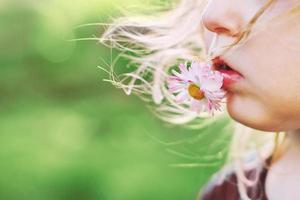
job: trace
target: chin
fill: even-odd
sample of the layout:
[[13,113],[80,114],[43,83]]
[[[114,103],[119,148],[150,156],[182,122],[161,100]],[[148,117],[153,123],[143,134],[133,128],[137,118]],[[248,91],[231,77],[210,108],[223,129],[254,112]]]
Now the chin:
[[232,93],[228,93],[226,98],[227,98],[226,108],[229,115],[232,119],[248,127],[258,130],[268,132],[272,132],[281,131],[279,126],[278,128],[278,123],[273,123],[277,121],[276,120],[272,120],[269,116],[265,107],[257,101],[254,99],[250,97]]

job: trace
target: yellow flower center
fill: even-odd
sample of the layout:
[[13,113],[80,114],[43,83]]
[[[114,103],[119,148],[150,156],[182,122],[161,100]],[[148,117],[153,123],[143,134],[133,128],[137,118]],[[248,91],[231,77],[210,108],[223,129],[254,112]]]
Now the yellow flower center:
[[188,92],[190,96],[197,100],[200,100],[204,98],[204,94],[197,85],[193,84],[192,84],[188,86]]

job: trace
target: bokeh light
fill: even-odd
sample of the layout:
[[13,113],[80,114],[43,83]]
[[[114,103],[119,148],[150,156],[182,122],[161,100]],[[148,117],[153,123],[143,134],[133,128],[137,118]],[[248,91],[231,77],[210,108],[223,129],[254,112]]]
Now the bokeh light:
[[[114,50],[112,56],[110,50],[95,41],[75,41],[71,39],[99,37],[104,28],[100,26],[77,27],[84,24],[99,22],[108,22],[112,17],[120,15],[117,7],[133,7],[138,4],[148,5],[144,1],[130,0],[125,1],[119,0],[50,0],[46,1],[30,0],[11,1],[5,0],[0,2],[0,104],[0,199],[13,200],[158,200],[171,200],[194,199],[202,186],[224,161],[222,153],[226,153],[227,141],[223,133],[231,129],[224,129],[228,123],[228,118],[222,118],[214,123],[211,129],[191,130],[166,124],[156,118],[141,100],[133,96],[127,96],[121,91],[102,81],[107,75],[97,67],[118,54]],[[117,66],[125,66],[127,61],[121,59]],[[205,160],[207,155],[217,156],[214,160]],[[205,162],[209,167],[201,166]]]

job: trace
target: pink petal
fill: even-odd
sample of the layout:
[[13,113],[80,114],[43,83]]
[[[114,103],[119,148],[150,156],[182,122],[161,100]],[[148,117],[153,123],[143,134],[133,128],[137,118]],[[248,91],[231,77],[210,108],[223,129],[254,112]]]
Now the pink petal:
[[185,90],[185,87],[181,85],[173,85],[175,86],[171,86],[167,89],[172,93],[176,93],[182,91],[180,90]]
[[190,109],[192,111],[199,113],[201,112],[203,107],[203,103],[200,101],[196,100],[192,99],[194,100],[191,100]]
[[177,95],[176,94],[175,100],[178,104],[179,102],[179,104],[184,102],[189,99],[189,95],[187,94],[186,90],[184,90],[181,92]]

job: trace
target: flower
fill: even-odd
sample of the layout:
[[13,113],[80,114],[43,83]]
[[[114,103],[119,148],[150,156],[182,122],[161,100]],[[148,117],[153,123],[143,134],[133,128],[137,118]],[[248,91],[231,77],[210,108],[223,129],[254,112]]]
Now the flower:
[[220,72],[211,70],[211,66],[210,63],[193,61],[190,67],[187,67],[187,63],[179,65],[180,72],[172,70],[173,75],[170,75],[167,79],[168,88],[171,93],[175,95],[175,101],[179,104],[184,104],[189,105],[191,110],[197,112],[198,114],[201,112],[208,112],[214,116],[214,110],[220,110],[221,104],[220,106],[221,101],[225,96],[225,91],[221,89],[223,82],[223,77]]

